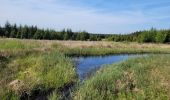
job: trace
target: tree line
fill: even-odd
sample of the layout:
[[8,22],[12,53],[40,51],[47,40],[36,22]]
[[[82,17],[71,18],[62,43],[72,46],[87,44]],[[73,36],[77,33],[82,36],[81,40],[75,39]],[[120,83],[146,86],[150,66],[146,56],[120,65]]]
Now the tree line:
[[159,30],[152,28],[149,30],[142,31],[138,31],[133,33],[127,34],[92,34],[85,31],[78,32],[74,32],[70,29],[64,29],[61,31],[57,31],[50,29],[41,29],[36,27],[38,26],[31,26],[23,25],[25,26],[20,25],[18,26],[15,24],[11,24],[8,22],[6,22],[4,26],[0,26],[0,36],[3,37],[10,38],[29,39],[39,39],[44,40],[42,39],[51,40],[73,40],[92,41],[99,41],[103,40],[120,42],[124,41],[133,42],[138,42],[157,43],[165,43],[170,42],[170,29],[164,30]]
[[118,34],[108,36],[107,39],[111,41],[121,42],[122,41],[134,42],[147,43],[169,43],[170,41],[170,29],[162,30],[158,30],[154,28],[152,28],[149,30],[139,31],[128,34],[122,35],[120,34],[116,35]]

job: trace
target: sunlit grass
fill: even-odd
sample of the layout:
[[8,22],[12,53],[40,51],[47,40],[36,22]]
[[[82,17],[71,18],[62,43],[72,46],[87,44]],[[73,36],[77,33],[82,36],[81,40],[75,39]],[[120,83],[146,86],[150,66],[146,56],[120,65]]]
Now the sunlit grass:
[[[47,91],[50,89],[56,89],[62,87],[63,87],[68,84],[76,82],[76,74],[75,69],[72,63],[71,59],[68,58],[58,52],[51,52],[53,53],[37,55],[36,54],[25,56],[27,57],[19,57],[11,61],[6,67],[2,69],[0,74],[1,78],[1,81],[5,81],[4,82],[0,87],[5,89],[2,91],[0,91],[0,95],[4,94],[4,90],[9,89],[19,95],[20,95],[24,92],[31,94],[32,91],[38,89],[42,89],[42,91]],[[20,81],[12,84],[12,82],[16,81]],[[9,94],[9,91],[7,91],[5,95]],[[18,83],[21,82],[22,82],[22,84]],[[16,87],[14,86],[19,85]]]
[[158,47],[152,48],[153,47],[149,48],[130,48],[132,47],[124,48],[115,48],[117,47],[113,48],[104,48],[106,47],[101,48],[93,47],[77,48],[72,48],[60,46],[58,46],[56,47],[60,50],[58,51],[64,52],[64,54],[71,56],[87,56],[91,55],[89,56],[93,55],[91,56],[95,55],[93,56],[98,55],[103,55],[118,54],[142,54],[146,53],[161,54],[159,53],[166,54],[170,54],[170,48],[162,48]]
[[[71,58],[66,56],[74,56],[101,55],[126,53],[170,53],[170,45],[166,44],[149,44],[127,43],[106,42],[102,41],[98,42],[65,41],[31,40],[7,39],[0,39],[0,100],[16,100],[20,99],[25,92],[29,96],[35,95],[34,91],[38,90],[39,91],[53,93],[47,95],[48,99],[52,100],[62,98],[62,96],[59,89],[64,88],[66,86],[77,82],[77,77],[75,68]],[[169,59],[169,55],[157,55],[155,56],[129,60],[120,64],[113,65],[109,65],[98,71],[96,75],[89,80],[85,81],[84,85],[80,87],[77,91],[75,95],[74,99],[85,100],[94,98],[98,100],[103,99],[156,99],[165,99],[169,98],[167,94],[170,88],[168,83],[170,78],[169,73]]]
[[[0,99],[5,100],[18,100],[22,95],[23,97],[23,93],[26,93],[28,97],[25,97],[25,99],[36,94],[32,94],[33,92],[37,90],[41,92],[42,91],[47,92],[52,90],[56,90],[60,88],[64,88],[66,85],[75,83],[77,81],[77,77],[74,66],[71,59],[67,57],[62,53],[57,51],[58,50],[45,49],[49,47],[47,47],[41,46],[40,42],[34,42],[36,43],[31,45],[32,41],[28,41],[28,42],[24,41],[14,40],[2,40],[0,41],[4,41],[0,43],[5,43],[5,45],[1,46],[0,50],[3,51],[3,52],[0,59],[0,66],[1,64],[0,71]],[[39,47],[40,50],[33,50],[38,47]],[[43,50],[40,49],[43,48]],[[4,54],[7,53],[6,55]]]
[[132,42],[131,43],[127,42],[114,42],[98,41],[99,42],[93,41],[55,41],[57,42],[53,42],[52,45],[53,48],[57,48],[60,51],[66,54],[66,55],[73,56],[80,56],[97,55],[101,55],[118,54],[130,54],[147,53],[170,53],[170,45],[166,44],[143,44]]
[[31,42],[22,41],[15,39],[17,40],[13,39],[0,39],[0,50],[9,50],[13,49],[11,50],[23,49],[27,49],[38,48],[39,47],[38,44],[35,43],[30,41]]
[[131,99],[138,100],[143,100],[147,99],[152,100],[168,100],[170,97],[169,92],[170,94],[170,89],[169,85],[170,81],[170,77],[168,73],[170,73],[170,66],[169,68],[170,62],[169,63],[170,57],[170,55],[153,55],[155,56],[144,57],[133,59],[128,60],[119,64],[109,65],[104,67],[99,71],[97,72],[95,76],[85,81],[83,85],[76,91],[76,95],[74,99],[79,100],[86,100],[90,99],[95,100],[112,100],[116,99],[119,100],[126,99],[133,100]]

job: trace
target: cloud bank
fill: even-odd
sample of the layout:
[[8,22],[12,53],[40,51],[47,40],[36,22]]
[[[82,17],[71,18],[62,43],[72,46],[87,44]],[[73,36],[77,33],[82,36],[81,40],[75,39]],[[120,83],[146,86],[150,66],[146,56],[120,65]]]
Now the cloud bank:
[[154,0],[150,0],[149,2],[145,0],[143,2],[139,1],[133,0],[130,3],[129,0],[122,0],[122,2],[115,0],[94,0],[96,1],[88,0],[2,0],[0,6],[0,24],[4,24],[7,20],[13,23],[21,24],[36,25],[41,28],[51,28],[56,30],[60,30],[64,28],[70,28],[74,31],[87,30],[85,31],[96,33],[125,33],[139,30],[148,29],[152,27],[161,28],[170,28],[170,23],[167,22],[170,21],[170,2],[167,0],[162,1]]

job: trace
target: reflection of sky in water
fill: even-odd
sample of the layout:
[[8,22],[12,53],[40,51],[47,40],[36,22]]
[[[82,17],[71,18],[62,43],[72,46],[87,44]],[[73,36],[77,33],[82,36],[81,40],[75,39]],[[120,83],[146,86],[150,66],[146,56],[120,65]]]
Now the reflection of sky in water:
[[86,74],[92,70],[100,68],[102,65],[115,63],[123,61],[129,58],[130,57],[134,57],[138,55],[131,55],[123,54],[121,55],[116,55],[102,56],[98,56],[82,57],[77,57],[73,59],[75,59],[77,63],[76,68],[77,66],[77,73],[78,73],[81,80],[85,77],[85,73]]

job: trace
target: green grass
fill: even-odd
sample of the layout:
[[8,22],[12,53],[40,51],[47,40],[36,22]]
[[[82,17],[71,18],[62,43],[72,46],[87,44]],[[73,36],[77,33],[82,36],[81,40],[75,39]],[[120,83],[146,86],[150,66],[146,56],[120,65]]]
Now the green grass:
[[101,42],[97,43],[95,42],[93,46],[93,42],[88,44],[88,41],[86,45],[84,42],[82,44],[78,42],[75,42],[71,43],[73,44],[69,43],[74,46],[70,46],[68,43],[70,42],[63,44],[60,42],[58,43],[53,43],[52,46],[53,48],[57,48],[60,51],[69,56],[89,56],[102,55],[119,54],[141,54],[145,53],[160,54],[170,54],[170,46],[167,44],[147,44],[129,43],[123,43],[107,42],[109,43]]
[[86,80],[82,86],[76,91],[74,99],[77,100],[116,100],[127,100],[147,100],[166,100],[170,99],[170,84],[169,86],[170,80],[170,74],[169,76],[170,70],[170,55],[153,55],[153,56],[137,58],[138,59],[131,59],[124,62],[118,64],[108,65],[104,67],[99,71],[97,72],[95,76],[91,78]]
[[39,52],[38,48],[42,48],[41,44],[37,42],[25,40],[24,41],[16,39],[1,39],[0,37],[0,56],[10,57],[11,56],[22,56],[22,55],[24,56],[31,53],[37,53]]
[[103,55],[118,54],[142,54],[147,53],[158,54],[162,53],[163,54],[170,54],[170,49],[153,48],[146,49],[142,49],[138,48],[140,49],[126,48],[64,48],[64,50],[62,46],[62,49],[59,50],[63,52],[67,55],[70,56],[90,56]]
[[[76,82],[77,77],[76,76],[75,68],[73,66],[71,59],[68,58],[58,52],[51,52],[53,53],[38,55],[34,55],[36,54],[25,56],[27,57],[19,57],[11,61],[5,68],[1,69],[0,77],[2,82],[0,87],[1,89],[4,88],[3,91],[0,91],[0,97],[4,100],[11,97],[8,94],[12,91],[14,92],[19,96],[24,92],[28,93],[26,94],[31,94],[31,92],[37,89],[41,89],[43,91],[47,91],[51,89],[56,89],[61,88],[68,84]],[[18,80],[24,84],[16,83],[9,87],[9,85],[13,80]],[[15,87],[15,85],[18,85],[18,87]]]
[[94,42],[54,41],[47,41],[10,39],[0,39],[0,100],[19,100],[23,95],[25,93],[30,96],[34,96],[37,90],[45,95],[49,100],[62,99],[62,89],[74,83],[78,82],[76,71],[72,60],[69,56],[73,56],[102,55],[126,53],[166,53],[168,55],[162,54],[143,58],[133,59],[123,62],[119,64],[111,65],[104,67],[99,71],[97,72],[95,76],[85,81],[78,89],[73,95],[75,100],[98,99],[96,100],[107,99],[130,99],[128,100],[135,99],[169,99],[170,93],[169,89],[170,77],[169,75],[170,71],[169,64],[170,56],[168,53],[170,53],[170,46],[167,44],[146,44],[126,43],[104,42]]
[[22,41],[16,40],[8,40],[0,39],[0,50],[7,50],[14,49],[12,50],[21,49],[29,49],[34,48],[39,46],[35,43],[30,43],[32,42],[28,43],[23,43]]
[[[59,98],[60,96],[60,90],[59,89],[71,84],[75,83],[77,80],[77,76],[74,65],[72,60],[64,55],[64,54],[56,50],[41,50],[42,46],[38,51],[34,50],[35,48],[40,47],[41,44],[36,43],[31,45],[31,42],[22,41],[16,40],[0,40],[4,42],[0,42],[5,44],[4,46],[0,45],[0,50],[4,52],[0,56],[0,99],[3,100],[17,100],[25,93],[30,96],[35,96],[34,91],[38,90],[40,92],[46,92],[55,90],[59,91],[57,94]],[[14,56],[14,51],[16,51]],[[27,98],[29,97],[25,97],[25,99]]]

